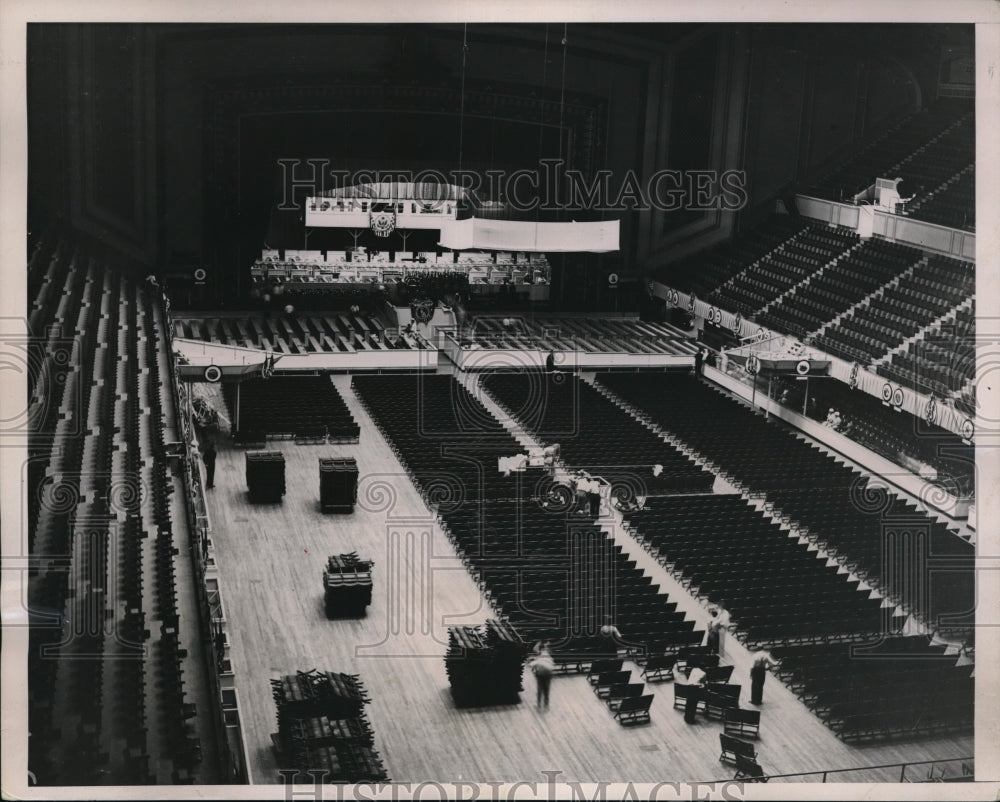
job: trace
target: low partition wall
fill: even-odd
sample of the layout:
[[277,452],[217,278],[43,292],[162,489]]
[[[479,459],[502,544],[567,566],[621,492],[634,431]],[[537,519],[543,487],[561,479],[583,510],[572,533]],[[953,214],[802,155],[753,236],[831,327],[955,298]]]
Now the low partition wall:
[[757,391],[719,369],[705,365],[704,376],[738,396],[788,423],[904,491],[917,498],[923,503],[954,519],[968,518],[970,501],[952,495],[938,485],[925,481],[910,471],[863,446],[842,434],[786,407],[769,398],[766,392]]
[[[340,352],[318,352],[303,354],[275,353],[274,374],[279,375],[284,372],[334,371],[343,372],[389,370],[411,371],[436,369],[438,361],[438,348],[426,341],[423,348],[358,350],[352,353]],[[246,372],[259,367],[267,352],[261,349],[254,349],[177,339],[177,343],[185,360],[182,370],[199,375],[208,367],[214,365],[222,369],[224,374],[229,375],[231,368]]]
[[344,372],[386,370],[436,370],[438,359],[438,349],[433,347],[425,347],[421,349],[401,350],[381,350],[349,354],[343,353],[339,354],[319,353],[304,355],[284,354],[277,362],[275,368],[276,375],[284,371],[299,371],[332,370]]
[[[452,358],[458,368],[463,371],[490,370],[508,368],[530,368],[545,369],[548,352],[537,349],[492,349],[461,347],[448,354],[458,358]],[[567,359],[567,355],[574,352],[562,352],[559,367],[571,369],[572,361]]]
[[465,346],[457,340],[452,332],[442,332],[442,350],[461,371],[494,370],[508,368],[526,368],[545,369],[551,353],[555,369],[568,371],[587,370],[667,368],[689,367],[694,365],[694,355],[642,354],[626,352],[595,352],[580,350],[560,350],[544,348],[486,348],[477,343]]
[[830,223],[857,229],[861,220],[862,210],[873,217],[870,221],[873,233],[894,241],[959,259],[975,260],[976,233],[952,228],[888,212],[870,205],[862,206],[801,195],[796,196],[796,209],[804,216]]
[[[694,365],[694,355],[644,354],[626,353],[568,352],[570,354],[576,354],[576,366],[587,370],[625,368],[673,368],[690,367]],[[558,351],[556,363],[558,367]]]

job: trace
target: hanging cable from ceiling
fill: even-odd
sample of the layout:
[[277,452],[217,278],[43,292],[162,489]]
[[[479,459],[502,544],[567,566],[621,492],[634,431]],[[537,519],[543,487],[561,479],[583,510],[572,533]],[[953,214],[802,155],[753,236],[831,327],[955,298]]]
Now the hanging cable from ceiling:
[[[547,81],[548,49],[549,41],[548,23],[546,24],[544,30],[543,66],[541,86],[540,86],[538,103],[539,107],[539,133],[537,155],[537,162],[540,167],[543,154],[545,106],[545,96]],[[540,216],[541,199],[538,197],[535,207],[534,249],[537,250],[538,241],[538,227]],[[541,190],[540,185],[536,189]]]
[[458,168],[460,175],[463,165],[464,129],[464,112],[465,90],[466,68],[468,48],[467,37],[467,23],[463,23],[462,59],[461,83],[460,96],[460,116],[459,139]]
[[564,132],[563,133],[564,115],[564,104],[566,73],[567,39],[568,24],[564,23],[564,30],[561,42],[563,51],[562,54],[562,70],[560,90],[559,113],[559,147],[558,154],[560,162],[562,161],[563,152],[562,152]]
[[547,80],[548,50],[549,41],[548,26],[546,23],[545,28],[543,58],[543,64],[542,79],[539,94],[539,129],[538,152],[537,156],[540,165],[543,154],[543,143],[545,108],[545,96]]

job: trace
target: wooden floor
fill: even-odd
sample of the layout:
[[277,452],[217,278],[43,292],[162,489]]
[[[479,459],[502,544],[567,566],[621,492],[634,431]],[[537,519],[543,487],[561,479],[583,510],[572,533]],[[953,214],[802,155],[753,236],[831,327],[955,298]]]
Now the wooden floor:
[[[269,735],[278,729],[269,680],[280,674],[314,668],[360,674],[373,700],[367,709],[379,751],[392,781],[545,781],[547,772],[559,772],[558,781],[613,782],[709,781],[731,779],[734,768],[718,761],[721,724],[710,720],[686,726],[682,711],[673,709],[671,683],[653,685],[652,724],[628,729],[618,725],[582,676],[557,677],[553,682],[551,708],[545,712],[535,710],[533,678],[527,673],[521,705],[470,710],[453,707],[443,661],[449,625],[481,622],[493,614],[403,470],[350,389],[350,377],[332,378],[362,429],[359,445],[296,445],[292,440],[268,443],[285,454],[287,493],[281,505],[251,505],[247,500],[243,451],[220,442],[214,489],[208,497],[227,616],[232,626],[231,649],[253,782],[262,785],[280,781]],[[859,747],[842,743],[773,676],[765,688],[758,756],[768,773],[788,773],[969,756],[973,754],[973,736]],[[375,594],[366,619],[329,622],[323,612],[322,570],[327,555],[347,551],[375,560]],[[360,472],[358,505],[352,515],[322,514],[319,509],[318,457],[354,456]],[[651,558],[639,564],[692,615],[705,615],[698,602],[688,597]],[[730,636],[725,661],[735,663],[734,681],[744,684],[743,706],[748,706],[747,652]],[[878,776],[847,775],[843,780],[899,781],[898,769]],[[613,533],[637,557],[643,553],[619,527]]]

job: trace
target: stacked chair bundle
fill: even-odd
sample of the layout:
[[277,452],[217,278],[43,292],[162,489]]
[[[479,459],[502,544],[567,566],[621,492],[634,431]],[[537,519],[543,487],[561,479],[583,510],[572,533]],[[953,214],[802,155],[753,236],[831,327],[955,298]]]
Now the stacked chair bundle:
[[280,502],[286,491],[285,474],[285,461],[284,456],[281,452],[271,451],[246,452],[246,478],[250,499],[254,502]]
[[322,512],[331,512],[352,513],[357,495],[358,470],[356,460],[352,458],[319,458],[320,482],[320,497]]
[[453,698],[458,707],[469,707],[519,703],[522,686],[523,664],[526,652],[525,644],[514,628],[505,622],[491,619],[482,627],[449,627],[449,646],[445,661]]
[[387,781],[386,772],[374,744],[373,732],[364,711],[364,705],[370,701],[363,684],[356,675],[311,670],[288,675],[272,681],[272,694],[277,706],[278,732],[271,736],[281,768],[314,775],[317,782],[345,781],[350,782]]
[[373,562],[369,560],[360,560],[355,552],[329,556],[326,567],[323,572],[326,617],[330,619],[350,617],[354,618],[364,616],[371,602],[373,585],[372,576]]

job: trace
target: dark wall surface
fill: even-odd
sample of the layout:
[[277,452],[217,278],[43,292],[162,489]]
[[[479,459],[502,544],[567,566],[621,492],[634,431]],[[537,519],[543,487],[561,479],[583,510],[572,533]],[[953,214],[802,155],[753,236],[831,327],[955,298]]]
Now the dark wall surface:
[[[33,205],[62,216],[162,270],[196,262],[212,269],[213,286],[230,293],[245,280],[250,260],[263,243],[273,207],[287,189],[279,160],[322,159],[338,170],[492,170],[538,169],[539,159],[558,158],[588,178],[609,170],[607,192],[598,208],[563,211],[564,218],[621,220],[622,248],[613,268],[632,275],[731,234],[743,218],[771,206],[776,193],[845,154],[934,96],[942,45],[971,39],[971,26],[863,25],[522,24],[494,25],[44,25],[28,26],[29,192]],[[641,187],[663,170],[745,170],[747,209],[609,208],[630,179]]]

